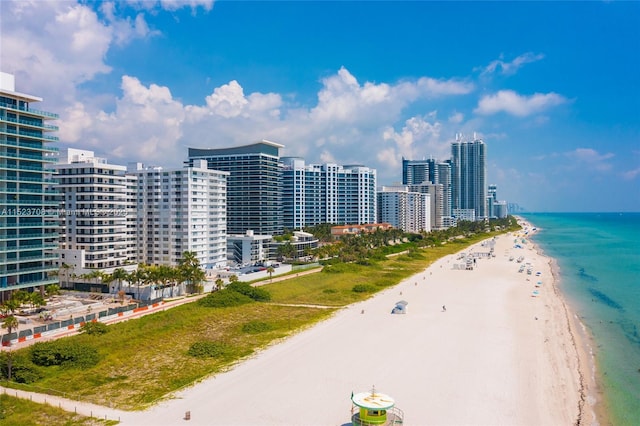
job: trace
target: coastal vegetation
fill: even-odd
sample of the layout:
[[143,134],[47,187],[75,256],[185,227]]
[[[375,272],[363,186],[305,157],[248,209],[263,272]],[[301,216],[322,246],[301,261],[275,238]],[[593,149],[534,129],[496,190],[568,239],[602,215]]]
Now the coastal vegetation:
[[66,411],[60,408],[49,405],[37,403],[3,394],[0,394],[0,423],[4,426],[26,426],[49,425],[82,426],[111,426],[119,423],[113,420],[105,420],[93,417],[88,417]]
[[[457,229],[418,235],[406,235],[396,230],[346,238],[323,247],[316,253],[324,267],[321,273],[296,276],[272,283],[266,278],[262,287],[256,287],[234,280],[225,289],[212,292],[195,303],[189,303],[137,319],[107,326],[110,333],[83,333],[53,342],[13,351],[14,381],[1,383],[6,386],[56,395],[129,410],[143,409],[179,389],[231,368],[234,364],[277,341],[327,318],[339,308],[364,299],[415,274],[443,256],[457,252],[474,243],[514,228],[515,224],[507,221],[496,224],[483,224],[478,228],[464,225]],[[4,351],[0,358],[0,376],[7,378],[8,354]]]

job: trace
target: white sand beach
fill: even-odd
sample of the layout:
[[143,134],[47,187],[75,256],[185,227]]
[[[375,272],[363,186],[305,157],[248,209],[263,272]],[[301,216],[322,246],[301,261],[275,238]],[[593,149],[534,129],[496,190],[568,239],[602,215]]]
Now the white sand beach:
[[[579,373],[578,349],[569,325],[571,318],[554,288],[549,260],[535,252],[531,243],[514,249],[514,235],[504,235],[496,238],[495,257],[478,259],[474,270],[453,270],[456,255],[441,259],[424,271],[368,300],[341,310],[330,319],[265,350],[226,373],[220,374],[175,394],[174,398],[143,412],[122,414],[122,425],[218,424],[225,425],[350,425],[351,394],[376,389],[395,398],[396,406],[404,411],[405,425],[574,425],[579,415],[584,374]],[[391,310],[398,300],[408,301],[408,314],[392,315]],[[518,271],[520,264],[511,258],[523,256],[533,269],[533,275]],[[537,281],[541,281],[539,297],[531,297]],[[479,252],[489,250],[479,244],[470,249]],[[189,422],[183,419],[188,410],[191,416]],[[592,424],[583,413],[583,422]]]

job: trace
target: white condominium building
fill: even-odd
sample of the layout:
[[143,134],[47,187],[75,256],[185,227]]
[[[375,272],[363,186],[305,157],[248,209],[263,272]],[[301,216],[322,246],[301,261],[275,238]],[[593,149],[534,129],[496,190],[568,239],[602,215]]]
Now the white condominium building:
[[283,205],[284,227],[291,230],[312,226],[324,223],[339,224],[370,224],[376,222],[377,203],[376,192],[376,170],[362,165],[312,164],[306,166],[303,159],[296,157],[282,157],[283,167]]
[[212,268],[226,265],[227,252],[226,241],[226,189],[228,172],[208,169],[206,160],[195,159],[192,165],[179,169],[165,170],[160,167],[145,167],[140,163],[130,165],[127,173],[137,177],[137,260],[149,264],[177,265],[186,251],[194,252],[203,268]]
[[125,176],[126,167],[107,163],[105,159],[96,157],[92,151],[68,148],[60,151],[59,162],[51,167],[55,170],[54,178],[57,183],[56,188],[60,194],[60,205],[59,216],[61,224],[58,253],[60,265],[73,268],[73,274],[80,275],[90,270],[101,270],[110,272],[119,267],[123,267],[133,262],[130,251],[133,243],[131,236],[127,234],[127,213],[131,214],[131,201],[127,196],[127,180]]
[[383,186],[382,191],[378,192],[378,222],[383,223],[388,223],[394,227],[410,233],[431,232],[431,197],[428,193],[414,192],[410,191],[408,186],[403,185],[401,186]]
[[430,195],[430,224],[433,229],[446,229],[444,209],[446,205],[444,193],[444,187],[442,184],[422,183],[424,184],[408,185],[409,192],[416,192]]

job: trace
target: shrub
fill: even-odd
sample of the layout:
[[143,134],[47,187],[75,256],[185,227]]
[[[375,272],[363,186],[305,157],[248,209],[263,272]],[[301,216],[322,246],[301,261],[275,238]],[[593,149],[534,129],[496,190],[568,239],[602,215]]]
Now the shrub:
[[3,380],[8,378],[8,357],[12,355],[12,381],[19,383],[27,384],[35,382],[41,379],[43,375],[39,368],[32,363],[28,357],[18,353],[9,354],[8,352],[2,352],[0,355],[0,376]]
[[349,264],[343,263],[336,263],[334,264],[328,265],[324,268],[322,270],[323,273],[347,273],[352,271],[353,270],[353,266]]
[[355,285],[352,289],[353,292],[360,293],[368,293],[375,292],[376,290],[375,286],[364,284],[357,284],[359,285]]
[[192,344],[187,352],[191,356],[198,358],[214,358],[223,357],[229,353],[229,347],[223,343],[210,341],[199,341]]
[[265,322],[257,321],[252,321],[245,323],[242,327],[242,332],[250,334],[257,334],[273,330],[275,327],[271,324]]
[[253,302],[251,298],[237,292],[225,289],[214,293],[211,293],[198,301],[201,306],[217,308],[238,306]]
[[271,300],[271,296],[269,292],[261,288],[257,288],[252,286],[247,283],[239,282],[235,282],[228,285],[226,289],[232,291],[242,294],[256,301],[262,302]]
[[80,329],[80,331],[90,335],[101,335],[110,331],[107,325],[101,322],[95,322],[88,322],[84,323]]
[[63,339],[49,342],[39,342],[33,345],[30,352],[32,362],[37,365],[42,366],[49,366],[58,365],[68,367],[78,367],[87,368],[96,365],[99,361],[99,355],[97,349],[88,345],[70,340]]

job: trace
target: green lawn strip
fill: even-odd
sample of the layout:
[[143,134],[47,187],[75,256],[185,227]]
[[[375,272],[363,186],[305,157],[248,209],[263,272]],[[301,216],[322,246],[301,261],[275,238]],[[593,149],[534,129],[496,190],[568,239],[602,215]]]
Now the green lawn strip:
[[69,412],[50,405],[37,403],[3,394],[0,394],[0,423],[4,426],[24,426],[53,425],[76,426],[93,426],[98,425],[102,426],[115,425],[119,423],[118,421],[92,418]]
[[337,266],[327,266],[322,272],[264,285],[263,288],[269,291],[272,297],[272,302],[278,303],[323,305],[340,307],[372,297],[372,293],[360,293],[352,291],[353,287],[359,284],[372,285],[380,290],[392,286],[409,277],[421,271],[440,258],[457,252],[471,245],[497,234],[480,234],[462,239],[455,240],[443,245],[421,249],[416,249],[407,254],[402,254],[380,261],[372,261],[370,265],[365,266],[356,263],[336,265],[340,268],[341,273],[331,273],[326,270]]
[[[12,387],[53,394],[106,406],[128,410],[141,409],[180,388],[198,381],[212,374],[226,370],[243,358],[275,341],[284,337],[299,329],[327,318],[334,311],[256,303],[228,308],[206,308],[194,303],[184,305],[138,319],[109,326],[110,332],[100,336],[80,335],[67,338],[98,348],[102,359],[95,367],[84,369],[57,367],[39,367],[45,378],[27,386],[11,383]],[[224,343],[231,350],[222,358],[195,358],[187,354],[190,346],[197,341],[212,341]],[[258,321],[271,324],[273,329],[260,333],[242,333],[242,326],[249,321]]]

